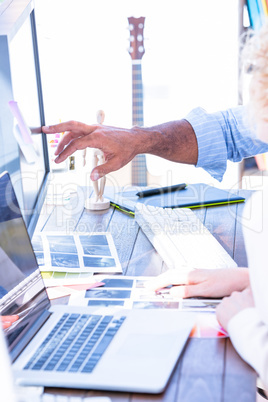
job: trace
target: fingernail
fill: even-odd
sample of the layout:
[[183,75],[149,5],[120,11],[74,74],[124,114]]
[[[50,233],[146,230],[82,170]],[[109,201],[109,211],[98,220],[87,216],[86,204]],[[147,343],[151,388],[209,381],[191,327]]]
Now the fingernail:
[[93,172],[91,176],[92,181],[95,181],[99,179],[99,174],[97,172]]

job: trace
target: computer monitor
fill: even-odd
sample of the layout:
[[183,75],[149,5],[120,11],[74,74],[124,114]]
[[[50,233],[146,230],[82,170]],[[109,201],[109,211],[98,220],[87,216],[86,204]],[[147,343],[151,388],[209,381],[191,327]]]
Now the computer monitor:
[[[49,162],[46,137],[41,131],[41,126],[45,124],[43,101],[36,29],[34,4],[33,0],[4,0],[0,6],[0,173],[6,170],[10,174],[29,234],[32,236],[45,194],[45,189],[48,178],[49,168]],[[18,106],[25,122],[30,129],[28,138],[22,133],[17,120],[10,106],[10,101]]]

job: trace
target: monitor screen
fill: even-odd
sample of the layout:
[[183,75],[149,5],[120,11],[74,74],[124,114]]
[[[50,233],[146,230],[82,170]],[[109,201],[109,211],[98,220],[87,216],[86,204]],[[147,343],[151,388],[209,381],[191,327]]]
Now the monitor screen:
[[[32,236],[45,193],[45,185],[48,177],[49,167],[46,136],[41,133],[41,126],[45,124],[37,40],[33,0],[13,0],[0,15],[0,91],[1,95],[0,106],[0,172],[7,170],[10,174],[11,178],[26,225],[30,235]],[[28,134],[23,132],[17,115],[14,111],[14,107],[9,106],[13,103],[28,129]]]

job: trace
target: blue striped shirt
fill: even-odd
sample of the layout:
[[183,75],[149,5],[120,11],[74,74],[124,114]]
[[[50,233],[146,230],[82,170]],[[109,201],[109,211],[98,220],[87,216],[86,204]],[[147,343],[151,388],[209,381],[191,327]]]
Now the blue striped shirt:
[[245,106],[238,106],[224,111],[213,113],[207,113],[203,108],[197,108],[193,110],[186,116],[186,120],[191,124],[196,134],[198,146],[198,161],[196,167],[201,167],[207,171],[213,177],[221,181],[227,166],[227,160],[238,162],[245,158],[261,153],[268,152],[268,145],[256,138],[254,130],[247,117],[248,111]]

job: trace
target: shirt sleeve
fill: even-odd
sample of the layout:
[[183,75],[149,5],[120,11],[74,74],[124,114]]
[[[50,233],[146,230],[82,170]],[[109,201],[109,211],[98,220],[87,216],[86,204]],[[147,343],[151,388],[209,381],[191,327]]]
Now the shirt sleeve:
[[257,309],[252,307],[243,310],[234,316],[229,322],[227,329],[233,345],[242,358],[255,369],[255,370],[259,375],[267,391],[268,389],[268,326],[262,321]]
[[268,144],[257,139],[253,128],[249,121],[247,108],[244,106],[238,106],[238,107],[215,113],[207,113],[203,108],[197,108],[192,111],[186,116],[186,120],[192,125],[196,135],[198,146],[198,161],[196,167],[201,167],[207,171],[213,177],[221,181],[226,170],[227,164],[227,160],[238,162],[245,158],[256,155],[260,153],[268,152]]

